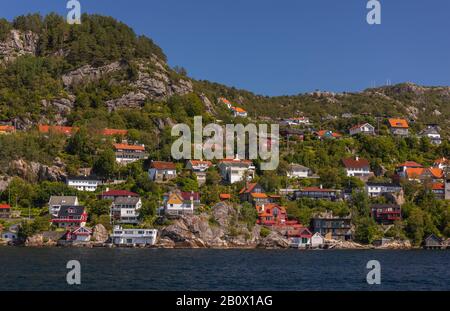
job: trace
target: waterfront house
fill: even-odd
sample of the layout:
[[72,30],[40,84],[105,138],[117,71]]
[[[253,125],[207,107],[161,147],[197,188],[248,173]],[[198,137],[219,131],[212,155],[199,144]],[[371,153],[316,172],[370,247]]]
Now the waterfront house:
[[155,245],[157,237],[157,229],[124,229],[119,226],[115,226],[113,232],[111,236],[112,243],[117,246],[137,246],[135,245],[151,246]]
[[116,162],[124,165],[135,162],[137,161],[147,159],[148,155],[145,151],[145,146],[143,145],[131,145],[124,143],[120,143],[122,144],[114,144],[114,147]]
[[395,223],[393,222],[397,221],[401,220],[401,208],[399,205],[393,204],[374,204],[372,205],[371,206],[371,216],[377,223],[385,225],[389,225]]
[[439,126],[429,124],[431,125],[427,125],[427,128],[426,128],[419,133],[419,137],[425,137],[429,138],[432,144],[439,145],[442,143],[441,135],[440,134],[440,130]]
[[353,158],[348,158],[342,159],[342,162],[344,166],[346,173],[347,177],[356,177],[361,179],[366,180],[371,177],[374,176],[374,173],[370,171],[370,165],[368,160],[362,158],[356,157],[355,159]]
[[380,183],[368,182],[365,184],[365,188],[366,194],[370,197],[378,197],[382,196],[386,194],[398,193],[402,191],[402,188],[400,184],[394,183]]
[[391,118],[389,120],[388,118],[389,127],[392,134],[398,136],[408,136],[409,134],[409,126],[408,122],[405,119]]
[[13,133],[17,130],[16,129],[14,126],[8,125],[0,125],[0,135],[8,134],[12,134]]
[[424,248],[427,249],[441,249],[445,248],[444,244],[442,239],[433,234],[429,235],[424,241]]
[[157,182],[166,182],[172,180],[177,177],[176,165],[172,162],[152,161],[149,171],[149,176],[150,180]]
[[7,219],[11,217],[11,206],[8,204],[0,204],[0,218]]
[[311,246],[311,240],[313,235],[310,231],[310,230],[304,227],[291,231],[288,233],[289,237],[290,247],[301,248],[310,248]]
[[76,196],[51,196],[48,205],[49,210],[49,214],[53,216],[56,216],[60,210],[62,206],[78,206],[79,204],[78,197]]
[[294,197],[297,199],[304,197],[308,198],[317,199],[323,199],[328,200],[335,201],[340,199],[340,190],[330,189],[326,189],[321,186],[319,187],[308,187],[298,190],[297,189],[294,193]]
[[167,216],[171,216],[192,215],[196,207],[200,206],[200,194],[197,192],[184,192],[176,191],[164,196],[162,212]]
[[189,160],[186,165],[186,169],[191,171],[196,175],[198,184],[200,186],[206,183],[206,173],[208,169],[212,166],[212,162],[211,161],[193,160]]
[[52,216],[51,223],[56,226],[60,228],[73,227],[85,227],[88,217],[85,206],[63,206],[62,205],[56,216]]
[[121,197],[127,198],[134,197],[139,197],[139,195],[133,192],[126,190],[112,190],[106,189],[106,191],[102,192],[99,196],[100,199],[106,200],[110,200],[114,201],[116,198]]
[[281,226],[286,224],[288,220],[286,208],[277,204],[268,203],[270,204],[265,204],[261,206],[256,206],[257,214],[258,212],[258,217],[257,224],[265,226]]
[[99,186],[103,183],[102,182],[100,178],[94,175],[89,175],[91,176],[82,175],[84,176],[71,176],[67,177],[66,182],[66,184],[70,187],[77,189],[79,191],[94,192],[96,191],[98,186]]
[[133,224],[135,225],[139,223],[139,211],[142,207],[142,202],[141,198],[132,196],[133,197],[124,197],[120,196],[115,198],[111,206],[111,219],[113,223],[118,224]]
[[311,248],[319,248],[323,247],[324,243],[324,238],[320,233],[316,232],[311,237]]
[[334,216],[332,212],[327,212],[316,215],[312,218],[312,227],[314,233],[319,233],[327,239],[341,240],[344,241],[352,239],[352,233],[351,216]]
[[218,167],[223,180],[228,183],[231,184],[244,180],[249,181],[253,179],[255,175],[256,169],[251,160],[241,160],[238,158],[234,159],[225,159],[220,161]]
[[63,240],[67,241],[82,242],[89,242],[91,239],[92,234],[92,230],[90,228],[84,227],[75,227],[77,228],[67,230],[66,234],[63,236]]
[[351,136],[353,136],[359,134],[363,134],[374,135],[375,133],[375,127],[368,123],[362,123],[364,124],[359,124],[354,126],[350,128],[349,132]]
[[292,178],[309,178],[313,177],[313,173],[311,169],[305,166],[298,164],[290,164],[287,173],[287,177]]

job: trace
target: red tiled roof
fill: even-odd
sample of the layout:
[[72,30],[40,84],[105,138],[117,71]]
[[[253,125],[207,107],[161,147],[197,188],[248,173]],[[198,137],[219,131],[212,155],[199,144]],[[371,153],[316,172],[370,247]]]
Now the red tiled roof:
[[220,199],[226,200],[227,199],[231,199],[231,195],[229,194],[221,194],[219,195]]
[[356,159],[352,158],[346,158],[342,160],[343,163],[346,168],[365,168],[370,167],[368,160],[361,158]]
[[397,119],[393,118],[388,120],[391,127],[394,128],[409,128],[408,122],[404,119]]
[[327,130],[321,130],[317,132],[316,131],[316,135],[320,136],[318,137],[323,137],[326,133],[331,132],[331,135],[336,138],[342,137],[343,136],[339,133]]
[[422,165],[416,162],[412,161],[407,161],[397,165],[397,167],[423,167]]
[[6,204],[0,204],[0,209],[10,209],[11,208],[10,205]]
[[250,193],[257,185],[257,183],[247,183],[245,187],[242,189],[241,190],[239,193],[240,194],[246,193]]
[[15,127],[14,126],[6,125],[0,125],[0,132],[13,132],[15,131]]
[[171,162],[154,161],[153,163],[152,161],[151,167],[160,170],[175,170],[176,168],[175,163]]
[[429,170],[434,178],[439,179],[445,178],[444,177],[444,171],[442,169],[438,168],[429,168]]
[[125,190],[110,190],[102,193],[101,196],[105,196],[122,197],[138,197],[139,195],[133,192]]
[[219,163],[242,163],[250,164],[254,163],[250,160],[233,159],[224,159],[219,161],[221,162]]
[[141,145],[137,145],[119,144],[114,144],[114,148],[117,150],[128,150],[141,151],[145,151],[145,147]]
[[128,134],[128,130],[118,129],[109,129],[107,128],[102,131],[102,133],[103,135],[108,136],[112,136],[116,135],[125,136]]
[[263,199],[268,198],[268,196],[264,193],[253,193],[250,195],[254,198],[256,198]]
[[212,162],[210,161],[194,160],[190,160],[190,161],[193,166],[204,165],[211,166],[212,164]]
[[406,169],[406,174],[408,178],[413,179],[418,178],[425,172],[425,168],[421,168],[411,167]]
[[48,133],[51,131],[57,132],[58,133],[67,135],[72,134],[80,129],[76,127],[60,126],[40,125],[39,125],[38,129],[40,133]]

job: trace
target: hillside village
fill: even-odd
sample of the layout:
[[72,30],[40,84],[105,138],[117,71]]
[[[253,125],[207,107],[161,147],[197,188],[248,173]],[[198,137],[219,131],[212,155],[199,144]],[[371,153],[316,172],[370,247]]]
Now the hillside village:
[[[428,88],[407,84],[365,91],[357,94],[334,94],[319,92],[290,97],[267,98],[213,83],[190,79],[183,70],[174,70],[167,65],[165,55],[150,39],[136,36],[127,26],[105,17],[85,16],[82,28],[75,31],[53,14],[44,18],[36,15],[0,22],[0,223],[1,243],[13,245],[203,247],[292,247],[304,249],[350,247],[407,247],[448,248],[450,233],[450,146],[447,105],[450,101],[450,88]],[[173,125],[180,123],[192,124],[193,116],[202,116],[204,120],[224,126],[230,123],[280,124],[280,165],[276,171],[261,171],[261,161],[236,158],[208,161],[201,159],[174,161],[169,150],[174,140],[169,133]],[[106,48],[100,46],[100,36],[107,36],[111,46]],[[92,43],[86,46],[79,46],[81,39]],[[109,25],[118,33],[104,32]]]

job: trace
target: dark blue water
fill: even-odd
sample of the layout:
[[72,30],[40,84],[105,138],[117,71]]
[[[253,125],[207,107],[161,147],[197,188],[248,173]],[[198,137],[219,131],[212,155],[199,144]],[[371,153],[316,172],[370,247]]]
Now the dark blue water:
[[[351,250],[339,251],[257,250],[197,250],[191,249],[175,250],[153,249],[56,249],[0,248],[0,290],[174,290],[358,290],[450,290],[450,251],[355,251]],[[78,260],[81,264],[81,272],[82,284],[78,286],[68,286],[66,280],[66,265],[69,260]],[[366,281],[366,265],[369,260],[378,260],[381,264],[381,285],[368,285]]]

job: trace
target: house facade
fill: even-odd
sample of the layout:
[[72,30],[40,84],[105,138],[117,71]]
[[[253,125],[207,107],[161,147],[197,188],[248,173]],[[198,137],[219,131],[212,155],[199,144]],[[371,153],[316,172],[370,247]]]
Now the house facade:
[[135,162],[137,161],[147,159],[148,155],[145,151],[145,146],[143,145],[131,145],[123,143],[119,144],[114,144],[114,147],[116,162],[124,165]]
[[402,219],[401,214],[401,208],[399,205],[393,204],[373,204],[371,207],[371,215],[377,223],[387,225],[393,224],[395,221],[399,221]]
[[67,241],[80,242],[89,242],[91,239],[92,234],[92,230],[90,228],[84,227],[78,227],[67,231],[63,238],[63,240]]
[[186,165],[186,169],[191,171],[196,175],[199,186],[205,184],[206,180],[206,173],[211,166],[212,166],[212,162],[210,161],[193,160],[189,160]]
[[277,204],[265,204],[261,206],[256,206],[257,214],[258,212],[258,217],[257,224],[265,226],[281,226],[286,224],[288,220],[286,208]]
[[408,122],[404,119],[402,119],[390,118],[392,119],[388,119],[389,127],[392,134],[398,136],[408,136],[409,134],[409,126]]
[[287,177],[292,178],[308,178],[313,177],[313,173],[311,169],[305,166],[297,164],[290,164],[289,168],[287,172]]
[[0,218],[7,219],[11,217],[11,206],[8,204],[0,204]]
[[352,239],[352,235],[351,216],[339,217],[341,216],[335,216],[331,213],[323,213],[313,217],[312,221],[313,233],[319,233],[327,239],[341,240],[344,241]]
[[361,158],[357,157],[355,158],[346,158],[342,160],[346,173],[347,177],[356,177],[365,180],[374,175],[370,170],[370,165],[368,161],[368,160]]
[[435,196],[438,199],[444,200],[445,198],[445,183],[433,183],[431,186],[431,191]]
[[149,170],[149,177],[151,181],[162,183],[172,180],[177,177],[177,172],[175,163],[171,162],[153,161],[152,160],[151,166]]
[[[239,195],[241,202],[245,202],[254,203],[254,199],[257,198],[268,200],[268,196],[266,195],[265,191],[262,187],[262,186],[257,183],[246,183],[246,185],[240,190]],[[269,202],[262,202],[258,205],[264,204]],[[261,202],[257,202],[255,203],[260,203]]]
[[307,187],[302,189],[294,191],[294,197],[297,199],[304,197],[308,198],[317,199],[323,199],[328,200],[335,201],[340,199],[340,192],[339,190],[331,189],[325,189],[322,187]]
[[163,207],[161,211],[164,215],[169,216],[173,216],[192,215],[196,207],[200,206],[200,194],[197,192],[183,192],[178,191],[167,194],[164,198],[163,203]]
[[111,206],[111,221],[115,224],[139,224],[139,211],[142,207],[142,200],[138,197],[116,197],[113,202]]
[[60,210],[62,206],[78,206],[79,204],[78,197],[76,196],[51,196],[48,205],[49,210],[49,214],[53,216],[56,216]]
[[289,237],[290,247],[299,248],[310,248],[312,243],[311,240],[313,236],[313,235],[308,228],[302,228],[298,229],[290,236]]
[[112,243],[117,246],[131,246],[138,245],[151,246],[156,244],[157,235],[158,231],[155,229],[124,229],[119,226],[115,226],[113,232],[111,236]]
[[440,130],[439,126],[435,125],[428,125],[427,128],[426,128],[419,133],[419,137],[425,137],[429,138],[432,144],[439,145],[442,143],[442,139],[440,134]]
[[60,228],[73,227],[85,227],[88,217],[88,215],[84,206],[78,206],[62,206],[56,216],[52,216],[51,223],[56,226]]
[[354,126],[349,130],[349,134],[352,136],[359,134],[362,134],[375,135],[375,127],[368,123],[362,123],[364,124],[359,124]]
[[231,112],[232,110],[233,117],[238,117],[247,118],[248,116],[248,112],[242,108],[238,107],[231,107]]
[[66,184],[70,187],[77,189],[79,191],[94,192],[98,189],[96,188],[102,184],[102,183],[101,179],[95,176],[91,175],[92,176],[69,176],[66,180]]
[[247,160],[231,159],[226,159],[221,161],[220,160],[218,167],[223,180],[228,183],[231,184],[241,181],[245,179],[248,181],[252,180],[254,178],[256,169],[251,160]]
[[99,196],[100,199],[106,200],[110,200],[114,201],[116,198],[121,197],[129,198],[132,197],[139,197],[139,195],[133,192],[125,190],[111,190],[107,189],[106,191],[102,192]]
[[390,183],[376,183],[368,182],[365,184],[365,188],[366,194],[370,197],[379,197],[385,194],[390,193],[398,193],[402,191],[402,188],[400,184]]

